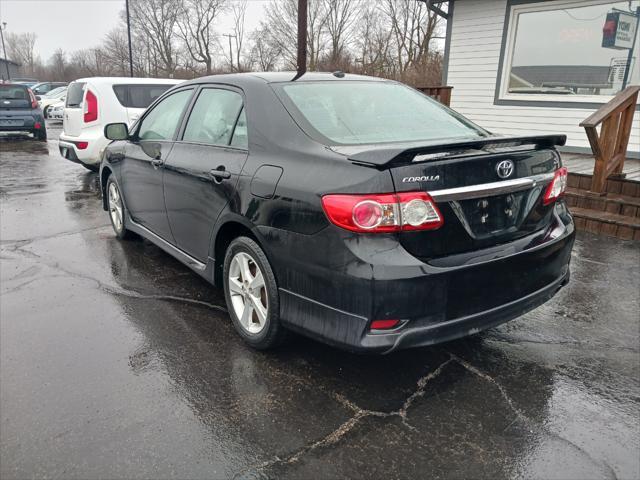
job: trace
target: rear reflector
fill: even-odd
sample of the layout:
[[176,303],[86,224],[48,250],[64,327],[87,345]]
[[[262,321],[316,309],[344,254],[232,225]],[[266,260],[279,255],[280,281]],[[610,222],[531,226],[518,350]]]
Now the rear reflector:
[[79,141],[77,142],[73,142],[75,145],[77,149],[82,150],[86,149],[88,146],[88,142],[83,141]]
[[430,230],[439,228],[443,223],[443,218],[435,203],[427,192],[404,192],[396,194],[353,195],[331,194],[322,197],[322,205],[330,221],[339,227],[352,231],[365,233],[379,233],[418,230]]
[[375,320],[371,322],[370,330],[386,330],[391,329],[399,325],[400,324],[400,320]]
[[566,191],[568,172],[566,167],[563,167],[555,171],[554,177],[552,181],[548,186],[545,192],[543,199],[543,204],[547,205],[555,201]]
[[98,103],[96,95],[90,90],[87,90],[86,92],[84,104],[84,122],[86,123],[91,122],[97,120],[98,116]]
[[35,122],[34,127],[34,129],[41,129],[42,126],[40,122]]

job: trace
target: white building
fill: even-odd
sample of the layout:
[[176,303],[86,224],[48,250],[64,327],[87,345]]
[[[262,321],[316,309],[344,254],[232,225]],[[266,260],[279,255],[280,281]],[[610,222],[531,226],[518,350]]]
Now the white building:
[[[640,7],[640,1],[558,0],[541,1],[523,0],[453,0],[448,2],[449,8],[443,84],[452,86],[451,107],[492,132],[514,135],[563,133],[568,136],[567,151],[590,152],[589,143],[580,123],[621,90],[629,49],[603,48],[603,30],[611,29],[611,14],[620,11],[626,25],[616,31],[620,45],[630,46],[636,37],[628,84],[640,85],[639,32],[636,28],[636,18],[627,13]],[[636,109],[628,152],[628,157],[640,157],[640,114]],[[636,32],[630,36],[629,28]]]

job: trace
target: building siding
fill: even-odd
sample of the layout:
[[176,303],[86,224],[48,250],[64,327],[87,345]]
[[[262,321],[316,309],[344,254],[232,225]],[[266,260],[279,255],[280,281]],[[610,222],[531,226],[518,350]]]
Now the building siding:
[[[454,7],[449,50],[447,84],[453,87],[451,102],[451,107],[485,128],[495,133],[516,135],[531,134],[549,134],[562,133],[567,135],[567,146],[588,149],[589,143],[583,128],[579,127],[579,123],[594,112],[595,108],[532,107],[528,106],[494,105],[495,92],[499,66],[506,11],[507,7],[507,0],[457,0]],[[629,147],[630,153],[640,154],[640,112],[636,111]]]

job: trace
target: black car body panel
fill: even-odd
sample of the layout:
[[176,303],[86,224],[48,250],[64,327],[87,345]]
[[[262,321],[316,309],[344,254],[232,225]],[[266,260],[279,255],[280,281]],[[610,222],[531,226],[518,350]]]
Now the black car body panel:
[[[290,81],[293,75],[280,73],[211,76],[184,83],[165,93],[148,110],[179,89],[196,89],[173,138],[167,141],[136,141],[135,126],[131,140],[112,142],[105,152],[100,173],[103,193],[108,175],[114,175],[121,188],[128,215],[124,225],[165,249],[212,283],[219,283],[225,243],[235,231],[251,235],[263,249],[275,273],[280,295],[280,319],[291,329],[349,350],[384,353],[401,348],[432,344],[472,333],[513,319],[551,298],[568,280],[570,255],[575,235],[573,221],[562,198],[546,206],[541,199],[562,161],[553,145],[564,143],[561,136],[514,138],[491,136],[451,147],[451,142],[425,147],[408,144],[382,147],[326,145],[308,136],[285,107],[273,84]],[[330,222],[320,203],[324,194],[377,194],[422,190],[432,194],[445,219],[440,230],[369,234],[346,231]],[[241,91],[248,124],[248,148],[221,147],[181,141],[185,122],[198,92],[205,86]],[[495,190],[497,164],[507,157],[515,166],[507,191]],[[341,79],[328,74],[308,74],[296,81],[315,82],[383,81],[348,75]],[[370,324],[375,319],[400,319],[400,326],[387,332],[371,331]],[[210,175],[216,169],[228,172],[224,179]],[[478,215],[487,215],[485,223],[477,223]],[[480,185],[480,191],[458,191]],[[415,161],[415,155],[434,155]],[[408,150],[414,158],[406,160]]]

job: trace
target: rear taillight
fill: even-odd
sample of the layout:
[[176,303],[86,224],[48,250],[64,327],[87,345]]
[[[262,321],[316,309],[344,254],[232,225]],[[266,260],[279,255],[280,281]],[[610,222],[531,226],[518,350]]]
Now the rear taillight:
[[91,122],[97,120],[98,116],[98,103],[96,95],[90,90],[87,90],[86,92],[84,104],[84,122],[86,123]]
[[352,231],[366,233],[374,233],[438,229],[443,223],[443,218],[435,203],[428,193],[422,192],[405,192],[407,193],[389,194],[357,195],[331,194],[322,197],[322,205],[330,221],[339,227]]
[[554,177],[552,181],[548,186],[545,192],[543,199],[543,204],[548,205],[556,200],[565,192],[567,184],[567,180],[568,172],[566,167],[562,167],[555,171]]
[[30,89],[28,89],[28,91],[31,103],[31,108],[34,109],[38,108],[38,102],[32,90]]

